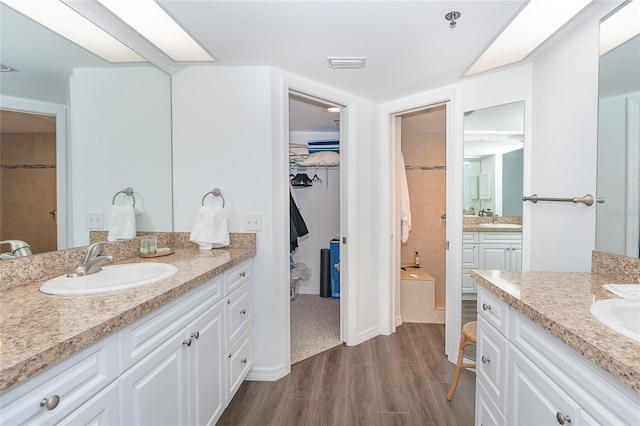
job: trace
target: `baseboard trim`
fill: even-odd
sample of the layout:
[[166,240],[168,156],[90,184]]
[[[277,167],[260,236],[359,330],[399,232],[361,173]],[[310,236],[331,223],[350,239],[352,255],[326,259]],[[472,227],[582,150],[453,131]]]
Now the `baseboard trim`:
[[261,367],[253,367],[249,372],[245,379],[245,380],[258,381],[275,381],[280,379],[288,375],[291,370],[290,365],[281,365],[276,367],[271,368]]

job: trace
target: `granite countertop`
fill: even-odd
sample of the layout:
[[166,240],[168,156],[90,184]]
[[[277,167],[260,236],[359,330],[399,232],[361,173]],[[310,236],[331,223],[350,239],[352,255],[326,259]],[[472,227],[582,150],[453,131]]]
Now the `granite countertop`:
[[463,226],[463,232],[513,232],[522,233],[522,227],[517,228],[501,227],[496,227],[480,226],[480,224],[471,224]]
[[45,280],[5,290],[0,291],[0,311],[2,318],[0,325],[0,392],[20,383],[121,328],[212,278],[227,269],[255,255],[255,248],[239,248],[219,249],[201,252],[194,248],[175,249],[175,254],[156,258],[131,258],[117,263],[154,262],[168,263],[177,267],[177,273],[171,277],[154,284],[137,288],[99,295],[73,296],[56,296],[43,294],[38,289]]
[[520,272],[480,270],[473,270],[470,277],[532,321],[640,394],[640,344],[610,329],[591,316],[589,309],[592,303],[598,300],[615,298],[619,298],[601,287],[608,283],[623,283],[595,273],[549,272],[524,271]]

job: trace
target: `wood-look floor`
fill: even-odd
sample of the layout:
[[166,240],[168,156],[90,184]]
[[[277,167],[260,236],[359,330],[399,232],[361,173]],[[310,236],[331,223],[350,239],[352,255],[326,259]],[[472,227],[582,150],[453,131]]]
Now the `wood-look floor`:
[[398,327],[396,333],[389,336],[380,336],[354,347],[340,346],[307,359],[293,365],[291,374],[275,382],[244,382],[220,419],[218,425],[275,425],[279,426],[348,425],[386,426],[391,425],[474,425],[475,373],[463,369],[460,381],[452,401],[447,401],[446,397],[455,368],[444,356],[444,325],[408,323]]

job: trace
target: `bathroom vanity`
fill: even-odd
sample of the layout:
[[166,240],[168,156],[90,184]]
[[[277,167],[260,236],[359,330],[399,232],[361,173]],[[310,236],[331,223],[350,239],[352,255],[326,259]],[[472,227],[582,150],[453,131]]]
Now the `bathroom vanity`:
[[609,329],[590,315],[589,309],[593,301],[617,297],[601,288],[603,284],[613,282],[605,276],[593,273],[492,271],[482,270],[471,272],[471,276],[478,284],[478,327],[477,344],[476,425],[535,424],[588,424],[640,424],[640,344]]
[[[2,364],[0,374],[0,424],[86,424],[97,421],[107,424],[215,424],[252,366],[252,260],[256,248],[232,248],[201,252],[194,248],[178,248],[173,255],[156,260],[173,265],[179,270],[174,276],[148,286],[99,295],[62,297],[42,294],[39,290],[42,281],[0,291],[0,305],[3,317],[0,330]],[[157,261],[133,257],[124,262]]]

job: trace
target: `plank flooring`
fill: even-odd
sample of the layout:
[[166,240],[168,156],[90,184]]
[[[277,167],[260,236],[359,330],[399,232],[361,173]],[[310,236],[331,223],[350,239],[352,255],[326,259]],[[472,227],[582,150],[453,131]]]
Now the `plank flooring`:
[[463,369],[458,387],[452,401],[447,401],[446,396],[456,366],[448,362],[444,354],[444,325],[407,323],[397,328],[397,332],[389,336],[379,336],[355,347],[339,346],[292,365],[291,374],[275,382],[245,381],[219,420],[218,425],[276,426],[341,426],[362,425],[371,426],[412,425],[474,425],[475,373]]

